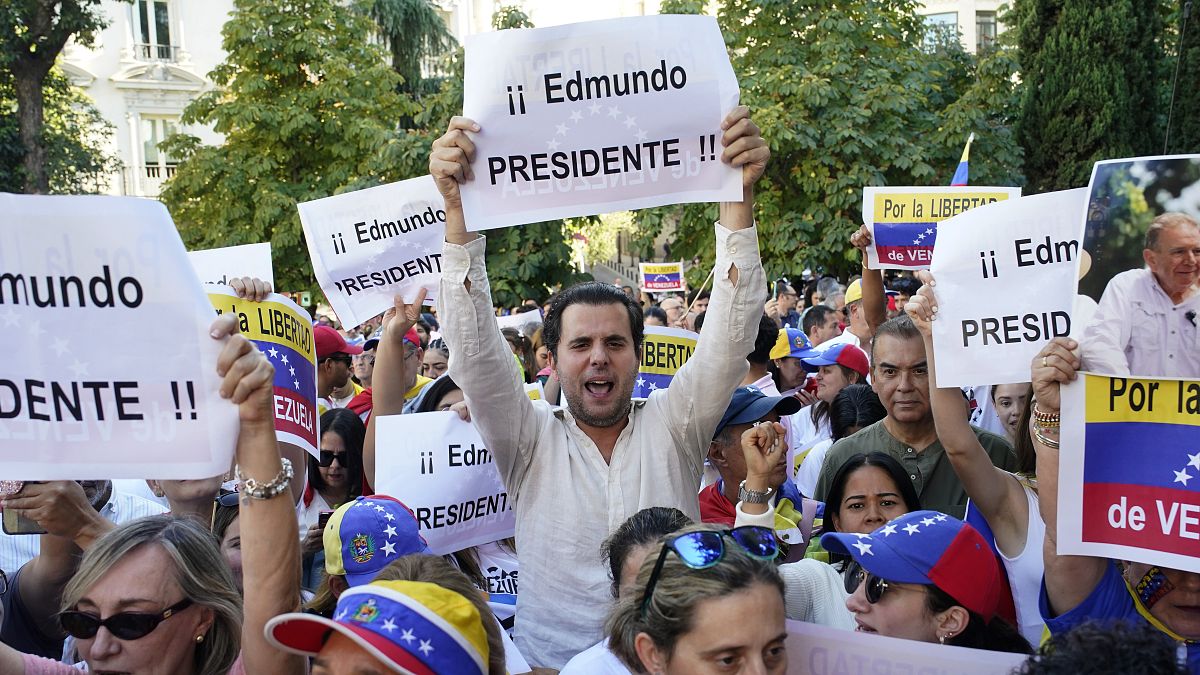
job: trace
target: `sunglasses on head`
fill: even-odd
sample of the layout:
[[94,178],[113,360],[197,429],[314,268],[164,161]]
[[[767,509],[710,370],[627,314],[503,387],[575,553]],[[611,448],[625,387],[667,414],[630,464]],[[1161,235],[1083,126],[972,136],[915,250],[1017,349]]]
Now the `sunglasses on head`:
[[772,560],[779,554],[779,545],[773,529],[759,526],[744,526],[726,530],[710,530],[691,532],[673,537],[665,541],[644,592],[641,605],[644,616],[664,565],[668,551],[674,551],[685,565],[693,569],[705,569],[713,567],[724,558],[726,549],[724,542],[725,538],[733,539],[749,556],[762,560]]
[[348,452],[345,451],[336,453],[328,451],[321,450],[319,454],[318,465],[321,467],[327,467],[331,466],[335,458],[339,463],[343,467],[347,466],[347,458]]
[[121,612],[102,619],[91,613],[74,610],[63,611],[58,616],[60,625],[66,633],[77,639],[92,639],[103,625],[114,637],[124,640],[135,640],[143,637],[150,633],[163,621],[193,605],[192,600],[186,598],[158,613]]

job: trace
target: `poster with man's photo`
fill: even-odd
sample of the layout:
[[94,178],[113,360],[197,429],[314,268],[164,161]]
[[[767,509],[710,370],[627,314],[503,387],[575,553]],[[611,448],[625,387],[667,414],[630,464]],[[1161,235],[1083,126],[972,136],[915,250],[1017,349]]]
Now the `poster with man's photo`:
[[[1080,339],[1084,370],[1116,376],[1200,378],[1200,287],[1200,155],[1120,159],[1098,162],[1093,169],[1085,214],[1084,252],[1072,334]],[[1040,261],[1071,253],[1049,240],[1034,250]]]

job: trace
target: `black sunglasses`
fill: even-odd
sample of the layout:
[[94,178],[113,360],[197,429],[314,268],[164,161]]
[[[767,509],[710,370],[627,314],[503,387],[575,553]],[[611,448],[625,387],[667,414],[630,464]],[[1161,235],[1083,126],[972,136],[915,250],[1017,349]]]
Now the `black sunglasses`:
[[92,639],[103,625],[115,637],[122,640],[134,640],[142,638],[151,632],[163,621],[191,606],[194,601],[186,598],[158,613],[124,612],[112,615],[104,620],[93,614],[76,610],[62,611],[58,616],[60,625],[66,633],[77,639]]
[[715,566],[725,555],[724,539],[727,537],[735,542],[749,555],[760,560],[772,560],[779,554],[779,545],[773,529],[759,526],[744,526],[726,530],[710,530],[690,532],[667,539],[663,545],[643,595],[641,606],[644,617],[661,573],[668,551],[674,551],[685,565],[693,569],[706,569]]
[[876,604],[882,599],[884,592],[890,589],[897,590],[907,590],[882,578],[861,569],[857,574],[852,574],[846,578],[846,588],[849,593],[853,594],[861,584],[865,584],[865,597],[870,604]]
[[318,365],[326,361],[333,361],[340,362],[349,367],[353,364],[353,360],[351,356],[343,354],[331,356],[319,360]]
[[323,467],[330,467],[335,459],[344,467],[347,467],[347,460],[348,452],[345,451],[336,453],[328,451],[321,450],[319,459],[318,460],[318,466]]
[[239,492],[223,490],[215,499],[216,504],[223,507],[231,508],[235,508],[239,506],[238,500],[240,496]]

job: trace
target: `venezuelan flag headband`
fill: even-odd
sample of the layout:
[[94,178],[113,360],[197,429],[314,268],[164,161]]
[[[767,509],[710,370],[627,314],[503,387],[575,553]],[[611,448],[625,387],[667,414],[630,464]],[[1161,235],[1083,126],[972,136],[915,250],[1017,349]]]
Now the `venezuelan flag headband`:
[[347,590],[340,597],[332,620],[316,615],[297,613],[284,614],[269,621],[265,629],[266,637],[273,645],[288,652],[309,656],[317,656],[332,631],[337,631],[396,672],[411,675],[433,675],[486,674],[488,649],[486,636],[477,608],[461,595],[431,583],[408,581],[381,581]]

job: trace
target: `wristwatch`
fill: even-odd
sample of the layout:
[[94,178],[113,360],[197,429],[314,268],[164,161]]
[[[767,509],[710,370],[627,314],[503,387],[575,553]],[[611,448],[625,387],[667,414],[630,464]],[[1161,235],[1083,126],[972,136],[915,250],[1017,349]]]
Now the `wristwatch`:
[[772,488],[768,487],[766,491],[758,491],[748,490],[745,486],[745,479],[739,485],[739,501],[747,503],[760,504],[768,504],[770,498],[776,491]]

